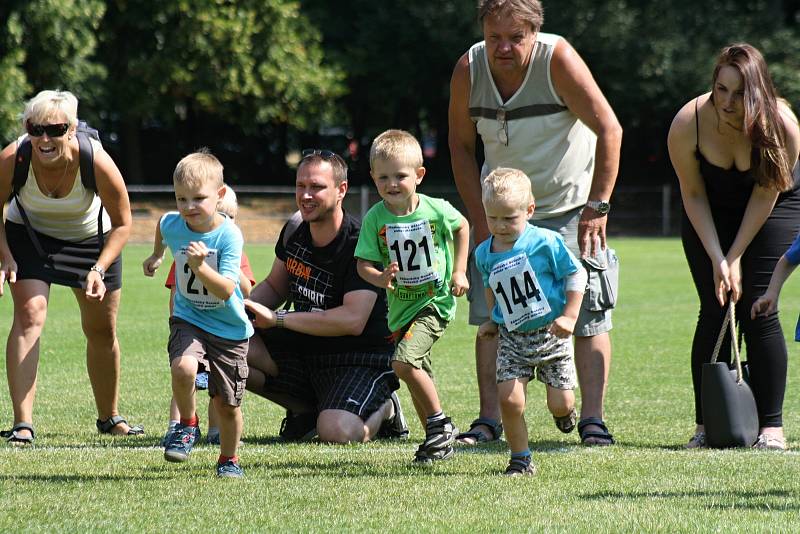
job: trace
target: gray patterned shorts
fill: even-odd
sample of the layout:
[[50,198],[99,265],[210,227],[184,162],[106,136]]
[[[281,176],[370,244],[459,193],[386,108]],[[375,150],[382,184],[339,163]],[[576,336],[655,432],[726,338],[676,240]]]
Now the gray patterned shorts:
[[577,384],[573,352],[572,337],[559,338],[549,332],[547,326],[528,332],[513,331],[509,332],[505,326],[499,324],[499,340],[496,377],[498,383],[521,378],[531,378],[535,375],[539,381],[554,388],[564,390],[576,388]]

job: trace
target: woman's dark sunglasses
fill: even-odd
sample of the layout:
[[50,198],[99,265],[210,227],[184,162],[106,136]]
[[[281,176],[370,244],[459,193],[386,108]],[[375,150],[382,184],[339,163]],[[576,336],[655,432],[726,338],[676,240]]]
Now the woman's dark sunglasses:
[[65,135],[69,128],[69,124],[65,123],[44,125],[40,124],[34,124],[29,121],[26,121],[26,132],[32,137],[40,137],[46,133],[51,138],[56,138]]

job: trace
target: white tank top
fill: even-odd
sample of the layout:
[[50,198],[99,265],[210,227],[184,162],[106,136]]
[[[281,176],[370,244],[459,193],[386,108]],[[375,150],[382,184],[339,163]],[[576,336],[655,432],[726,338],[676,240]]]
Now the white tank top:
[[[40,190],[33,173],[33,165],[29,169],[27,180],[18,193],[22,205],[33,229],[48,236],[68,241],[80,241],[98,235],[98,213],[103,209],[103,230],[107,232],[111,227],[111,221],[95,192],[84,188],[79,170],[68,195],[63,198],[50,198]],[[9,203],[6,216],[9,221],[19,224],[25,224],[15,198]],[[104,149],[100,143],[92,139],[92,146],[95,153]],[[26,136],[17,139],[19,144]]]
[[[528,70],[520,88],[504,103],[490,73],[484,41],[473,45],[469,51],[471,87],[469,105],[470,115],[483,142],[485,159],[481,174],[481,180],[497,167],[509,167],[523,170],[530,178],[536,203],[533,219],[546,219],[584,205],[587,200],[592,181],[595,159],[596,135],[569,110],[555,92],[550,75],[550,64],[553,52],[560,36],[539,32],[537,36]],[[505,114],[508,130],[508,147],[503,136],[498,134],[504,123],[499,119],[498,111]]]

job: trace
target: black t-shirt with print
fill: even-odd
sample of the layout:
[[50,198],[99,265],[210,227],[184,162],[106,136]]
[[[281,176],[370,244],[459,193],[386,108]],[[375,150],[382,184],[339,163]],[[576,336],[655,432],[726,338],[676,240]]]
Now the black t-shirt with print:
[[323,247],[315,247],[312,243],[309,224],[303,221],[287,240],[284,235],[287,230],[286,225],[282,230],[275,249],[276,257],[285,263],[289,278],[289,297],[293,311],[310,312],[326,310],[341,306],[346,293],[359,290],[367,290],[375,293],[377,298],[361,336],[342,336],[330,337],[314,336],[288,331],[281,332],[286,336],[277,336],[285,343],[295,343],[300,352],[311,354],[354,352],[385,352],[393,350],[387,323],[387,308],[385,291],[370,284],[361,278],[357,272],[357,261],[354,255],[360,229],[360,222],[345,212],[341,229],[332,242]]

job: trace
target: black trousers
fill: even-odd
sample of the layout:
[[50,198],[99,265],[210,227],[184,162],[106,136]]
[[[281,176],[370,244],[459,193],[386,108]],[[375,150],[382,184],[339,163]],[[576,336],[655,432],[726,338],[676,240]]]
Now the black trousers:
[[[750,313],[753,302],[765,292],[777,262],[788,249],[800,229],[800,190],[781,194],[772,213],[746,250],[741,262],[742,278],[742,295],[735,309],[738,325],[743,334],[750,375],[750,383],[756,401],[761,427],[782,427],[782,411],[787,375],[787,349],[777,313],[751,320]],[[682,225],[682,243],[700,302],[700,308],[692,346],[691,365],[695,404],[696,424],[703,424],[700,389],[702,365],[710,360],[724,318],[725,308],[721,307],[715,296],[712,263],[684,211]],[[725,254],[732,244],[741,223],[741,213],[733,214],[723,209],[712,209],[712,214],[722,250]],[[728,332],[720,351],[720,361],[730,361],[730,335]]]

